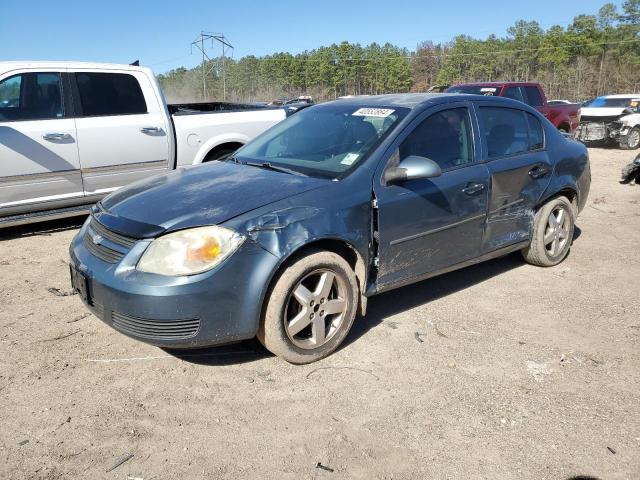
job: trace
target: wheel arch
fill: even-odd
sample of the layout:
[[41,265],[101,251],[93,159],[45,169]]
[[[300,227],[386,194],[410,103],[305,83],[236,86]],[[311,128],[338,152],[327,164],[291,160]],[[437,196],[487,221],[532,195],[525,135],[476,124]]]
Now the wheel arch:
[[204,157],[202,159],[201,163],[209,162],[215,154],[222,151],[231,150],[236,150],[245,144],[241,142],[227,142],[215,146],[205,153]]
[[358,310],[361,315],[365,315],[367,306],[367,297],[363,294],[366,290],[368,270],[367,265],[363,256],[359,251],[350,241],[337,237],[325,237],[311,240],[294,248],[280,259],[280,261],[274,269],[269,279],[267,287],[263,290],[263,297],[261,301],[261,320],[266,307],[266,301],[280,275],[287,267],[297,260],[315,251],[329,251],[335,253],[343,258],[352,268],[356,277],[359,290],[359,301]]
[[199,148],[195,156],[194,156],[192,164],[202,164],[207,155],[217,149],[227,148],[228,145],[233,144],[238,144],[241,146],[247,143],[250,139],[248,136],[240,134],[222,134],[209,139],[201,146]]
[[574,208],[575,212],[577,216],[578,210],[579,200],[578,196],[578,192],[576,188],[572,186],[565,186],[546,195],[542,197],[542,199],[538,203],[535,208],[535,212],[539,211],[542,206],[555,198],[562,196],[567,197],[571,203]]

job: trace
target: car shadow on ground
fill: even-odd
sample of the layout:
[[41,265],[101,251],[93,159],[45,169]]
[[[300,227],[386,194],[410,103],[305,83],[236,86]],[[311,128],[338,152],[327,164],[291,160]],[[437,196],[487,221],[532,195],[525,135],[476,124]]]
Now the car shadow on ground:
[[177,358],[197,365],[218,366],[233,365],[251,362],[265,358],[274,356],[260,344],[256,338],[226,345],[204,348],[183,350],[169,349],[162,349],[167,353]]
[[68,230],[79,229],[86,219],[87,215],[79,215],[66,218],[22,225],[12,227],[8,227],[0,229],[0,241],[35,236],[48,236],[54,233]]
[[[428,279],[423,281],[374,296],[369,299],[366,316],[357,318],[349,335],[342,346],[344,347],[356,341],[370,330],[384,322],[388,318],[414,308],[431,302],[466,289],[511,270],[526,265],[519,252]],[[395,328],[395,324],[390,324],[390,328]]]

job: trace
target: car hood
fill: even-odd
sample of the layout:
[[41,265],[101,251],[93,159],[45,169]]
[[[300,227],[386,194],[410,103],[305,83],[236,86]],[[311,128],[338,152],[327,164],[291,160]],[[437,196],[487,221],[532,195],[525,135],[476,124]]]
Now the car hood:
[[107,196],[93,212],[100,222],[117,232],[139,238],[152,237],[164,232],[203,225],[220,224],[236,216],[277,201],[329,184],[330,180],[299,176],[228,162],[218,161],[195,167],[182,167],[175,171],[132,184]]

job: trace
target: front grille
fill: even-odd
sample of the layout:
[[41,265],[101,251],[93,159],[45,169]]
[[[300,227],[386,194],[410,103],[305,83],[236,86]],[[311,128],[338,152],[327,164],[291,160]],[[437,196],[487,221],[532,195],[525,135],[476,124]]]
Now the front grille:
[[85,246],[90,253],[95,256],[108,263],[117,263],[124,257],[124,253],[113,250],[102,245],[97,244],[93,242],[91,236],[87,231],[84,236],[83,240]]
[[[133,246],[138,240],[125,236],[109,230],[92,217],[84,236],[84,243],[89,252],[106,262],[111,263],[118,263],[124,256]],[[123,251],[113,249],[101,244],[103,239],[108,241],[123,248]],[[100,237],[100,241],[96,242],[93,239]]]
[[93,230],[93,232],[114,243],[120,245],[129,249],[137,242],[137,239],[132,238],[119,234],[108,229],[101,224],[94,218],[92,218],[89,225],[89,229]]
[[200,319],[161,321],[144,319],[121,314],[116,312],[112,312],[112,321],[113,327],[124,333],[132,336],[156,340],[176,340],[187,339],[195,336],[199,329],[200,323]]

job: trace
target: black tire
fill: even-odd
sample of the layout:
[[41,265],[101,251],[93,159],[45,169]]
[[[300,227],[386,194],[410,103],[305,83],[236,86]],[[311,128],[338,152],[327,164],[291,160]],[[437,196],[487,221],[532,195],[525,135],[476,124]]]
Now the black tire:
[[[358,299],[358,287],[356,277],[350,265],[340,256],[332,252],[324,251],[315,251],[299,259],[284,269],[279,276],[265,301],[266,305],[257,336],[259,340],[269,351],[293,364],[304,364],[314,362],[329,355],[338,348],[348,334],[357,313]],[[314,297],[310,304],[312,308],[302,307],[301,303],[293,293],[301,284],[309,279],[313,280],[314,275],[322,275],[328,272],[333,273],[331,296],[324,299]],[[312,322],[305,329],[294,335],[290,335],[290,329],[285,325],[290,325],[291,308],[300,307],[298,314],[307,321],[307,314],[319,321],[321,312],[323,312],[322,323],[326,340],[318,346],[308,345],[301,347],[300,343],[311,342],[315,333],[316,324]],[[320,300],[327,306],[329,301],[339,301],[343,300],[347,302],[343,314],[325,314],[320,308]],[[313,296],[318,289],[312,292]]]
[[636,126],[631,129],[627,135],[619,139],[619,145],[621,149],[628,150],[634,150],[640,148],[640,127]]
[[236,151],[236,149],[221,149],[219,150],[214,150],[208,153],[203,160],[203,163],[223,159],[230,155]]
[[[532,236],[529,246],[522,250],[523,257],[530,264],[546,267],[557,265],[565,259],[569,252],[573,238],[575,223],[575,214],[574,207],[566,197],[561,196],[552,199],[542,206],[535,215]],[[558,218],[556,214],[560,209],[564,212],[558,227],[561,233],[551,229],[551,215],[554,214],[554,219]],[[552,243],[548,242],[549,238],[553,238]],[[558,241],[556,249],[555,247],[554,241]]]

